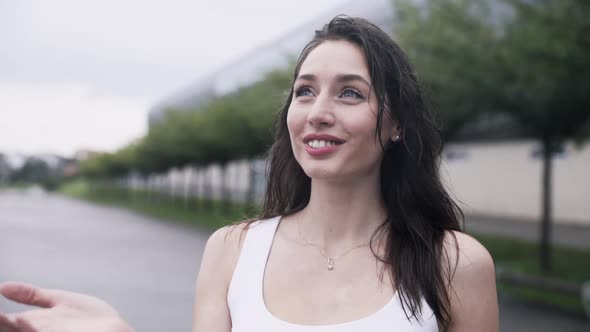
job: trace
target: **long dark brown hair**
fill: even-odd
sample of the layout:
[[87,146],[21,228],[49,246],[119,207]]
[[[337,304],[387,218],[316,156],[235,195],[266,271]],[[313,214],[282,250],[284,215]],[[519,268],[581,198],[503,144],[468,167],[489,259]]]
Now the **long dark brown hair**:
[[[387,218],[376,233],[384,234],[386,242],[384,258],[374,253],[386,266],[402,300],[402,306],[408,318],[418,317],[422,310],[421,299],[425,300],[433,311],[440,325],[446,329],[451,322],[448,290],[452,272],[447,260],[443,242],[446,233],[450,230],[460,231],[461,210],[450,197],[441,182],[439,175],[439,166],[443,143],[440,131],[435,123],[422,88],[406,55],[388,35],[375,25],[363,19],[338,16],[316,32],[314,38],[305,47],[297,60],[292,80],[297,77],[301,66],[310,52],[323,42],[330,40],[344,40],[352,43],[362,49],[370,75],[373,90],[378,100],[378,108],[375,137],[380,137],[382,121],[395,120],[401,128],[401,139],[396,143],[381,145],[384,154],[381,166],[381,192],[387,213]],[[311,181],[294,157],[287,125],[287,115],[294,93],[292,85],[287,98],[276,119],[274,143],[270,149],[266,191],[263,207],[258,219],[266,219],[278,216],[287,216],[302,210],[310,201]]]

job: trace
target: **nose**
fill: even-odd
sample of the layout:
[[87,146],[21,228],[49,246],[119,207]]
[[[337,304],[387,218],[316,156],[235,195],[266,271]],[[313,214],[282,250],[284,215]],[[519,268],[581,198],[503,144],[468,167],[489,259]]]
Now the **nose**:
[[329,127],[334,124],[334,120],[333,107],[332,102],[328,96],[324,94],[325,95],[319,95],[311,106],[308,115],[308,123],[315,127]]

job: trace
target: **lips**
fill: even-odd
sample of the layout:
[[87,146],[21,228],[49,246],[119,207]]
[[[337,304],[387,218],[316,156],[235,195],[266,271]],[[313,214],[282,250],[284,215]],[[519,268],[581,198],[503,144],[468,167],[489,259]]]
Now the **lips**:
[[312,141],[321,141],[334,143],[335,145],[339,145],[344,143],[346,141],[336,136],[325,134],[307,134],[303,139],[303,144],[307,144]]
[[338,150],[340,145],[342,145],[345,141],[338,137],[326,134],[309,134],[304,137],[303,141],[305,145],[305,149],[310,155],[318,157],[328,155]]

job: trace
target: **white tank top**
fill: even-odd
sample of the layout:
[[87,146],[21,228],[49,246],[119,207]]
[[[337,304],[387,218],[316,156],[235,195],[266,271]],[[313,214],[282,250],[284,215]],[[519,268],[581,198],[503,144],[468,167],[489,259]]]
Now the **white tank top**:
[[241,252],[228,291],[227,299],[230,312],[233,332],[351,332],[355,331],[369,332],[393,331],[408,332],[429,332],[438,331],[437,321],[430,308],[424,300],[422,304],[422,314],[420,319],[412,318],[408,320],[401,306],[400,299],[397,292],[387,304],[376,312],[364,318],[343,323],[327,325],[303,325],[287,322],[276,317],[269,311],[264,302],[263,295],[263,278],[266,264],[274,238],[280,217],[259,221],[252,224],[246,234]]

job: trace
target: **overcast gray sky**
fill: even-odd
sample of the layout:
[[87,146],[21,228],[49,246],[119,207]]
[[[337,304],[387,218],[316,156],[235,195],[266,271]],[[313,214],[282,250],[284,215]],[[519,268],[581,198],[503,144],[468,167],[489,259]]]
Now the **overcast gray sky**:
[[54,153],[70,155],[78,149],[114,150],[145,134],[147,127],[147,110],[157,102],[182,89],[199,78],[254,48],[272,40],[325,11],[345,1],[341,0],[306,0],[288,1],[266,0],[191,0],[97,0],[93,1],[75,0],[17,0],[0,0],[0,152],[19,153]]

